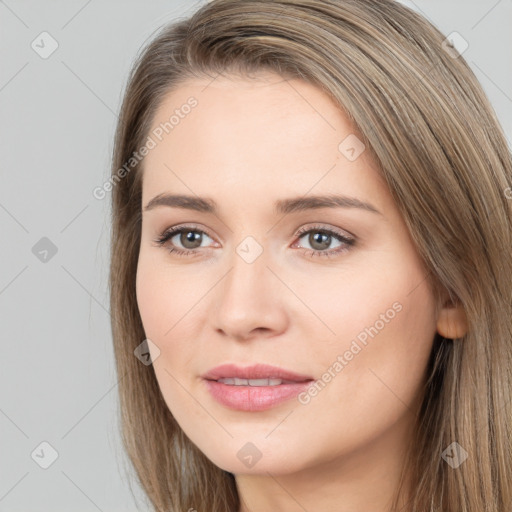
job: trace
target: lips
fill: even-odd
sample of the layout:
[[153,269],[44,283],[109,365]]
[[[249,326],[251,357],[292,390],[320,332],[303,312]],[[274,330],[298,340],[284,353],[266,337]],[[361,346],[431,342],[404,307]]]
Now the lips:
[[214,399],[225,407],[239,411],[254,412],[267,410],[291,399],[307,389],[313,381],[312,377],[300,374],[277,367],[264,364],[258,364],[246,367],[241,367],[231,364],[225,364],[212,369],[202,376],[207,390]]
[[278,367],[265,364],[258,364],[246,367],[242,367],[232,364],[223,364],[210,370],[201,377],[207,380],[232,379],[259,380],[262,379],[278,379],[291,383],[304,382],[314,380],[312,376],[303,375],[287,370]]

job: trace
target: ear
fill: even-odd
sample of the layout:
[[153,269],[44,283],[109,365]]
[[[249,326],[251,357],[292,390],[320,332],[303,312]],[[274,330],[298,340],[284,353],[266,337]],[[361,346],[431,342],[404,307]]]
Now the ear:
[[437,331],[442,337],[450,339],[461,338],[467,333],[468,327],[467,318],[464,310],[461,304],[457,301],[455,303],[449,299],[447,299],[438,314],[437,325]]

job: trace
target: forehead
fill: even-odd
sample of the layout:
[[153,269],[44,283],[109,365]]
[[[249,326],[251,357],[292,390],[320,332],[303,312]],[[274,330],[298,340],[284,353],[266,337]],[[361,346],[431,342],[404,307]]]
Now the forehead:
[[353,193],[361,192],[361,182],[366,178],[378,179],[373,161],[364,151],[356,161],[349,161],[340,149],[340,144],[351,136],[363,139],[340,108],[318,87],[298,79],[287,79],[272,73],[262,73],[253,77],[223,76],[186,81],[166,95],[155,115],[149,135],[156,141],[155,146],[144,159],[143,198],[163,192],[163,188],[178,189],[184,193],[206,190],[205,186],[219,190],[245,189],[257,194],[282,196],[281,190],[304,194],[312,187],[322,193],[343,185]]

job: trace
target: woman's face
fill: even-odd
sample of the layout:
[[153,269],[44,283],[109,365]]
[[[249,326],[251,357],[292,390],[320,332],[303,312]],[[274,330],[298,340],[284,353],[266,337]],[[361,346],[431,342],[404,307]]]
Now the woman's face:
[[[137,299],[159,386],[170,411],[191,441],[216,465],[233,473],[292,473],[336,461],[355,461],[371,455],[375,464],[401,448],[415,415],[436,328],[436,306],[422,264],[403,221],[378,170],[347,118],[318,88],[299,80],[286,81],[274,74],[261,73],[255,78],[228,77],[188,81],[168,95],[154,118],[144,164],[142,236],[137,274]],[[298,374],[292,384],[279,372],[250,373],[246,368],[260,363]],[[145,209],[156,196],[188,196],[180,201],[168,199]],[[225,363],[238,366],[240,374],[231,369],[212,375],[211,370]],[[173,227],[182,227],[161,245],[155,241]],[[258,378],[250,382],[206,380],[216,378]]]

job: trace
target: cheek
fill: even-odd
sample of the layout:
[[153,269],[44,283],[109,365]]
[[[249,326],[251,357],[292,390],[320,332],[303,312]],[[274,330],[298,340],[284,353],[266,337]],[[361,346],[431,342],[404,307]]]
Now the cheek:
[[[344,411],[352,417],[359,417],[381,426],[393,424],[408,410],[412,411],[417,404],[418,393],[423,383],[435,333],[435,303],[426,282],[422,283],[411,292],[417,283],[416,275],[402,276],[397,275],[395,281],[373,280],[373,293],[368,294],[370,287],[361,287],[357,293],[345,296],[351,306],[338,308],[338,315],[329,318],[338,337],[322,347],[322,360],[325,370],[329,369],[337,376],[318,393],[317,413],[322,415],[322,410],[330,410],[333,417]],[[371,428],[355,422],[346,427],[356,436],[359,428]],[[338,407],[324,408],[329,403],[338,404]]]
[[[336,403],[344,402],[351,412],[365,416],[370,410],[381,411],[385,404],[392,406],[397,414],[407,404],[414,402],[418,389],[422,383],[436,330],[435,301],[425,277],[425,271],[415,256],[404,251],[400,254],[382,253],[373,261],[358,268],[349,269],[328,280],[316,279],[314,288],[305,284],[297,291],[330,329],[331,334],[319,324],[322,335],[317,337],[320,342],[315,345],[317,372],[323,381],[329,381],[318,393],[319,399],[311,398],[319,404],[325,401]],[[305,361],[310,355],[305,349],[301,356]],[[309,328],[303,323],[304,330]]]
[[[390,333],[392,324],[397,337],[396,342],[416,332],[424,332],[434,325],[434,305],[432,296],[424,281],[425,272],[420,264],[413,258],[404,259],[390,252],[382,251],[378,253],[370,253],[363,258],[350,260],[338,269],[317,269],[314,277],[302,275],[298,279],[298,274],[292,269],[280,268],[281,278],[293,288],[293,292],[300,300],[290,299],[288,303],[285,289],[283,293],[282,307],[287,308],[295,326],[321,342],[321,347],[344,350],[346,343],[358,337],[362,342],[372,339],[368,331],[378,332],[377,338],[385,338],[384,332]],[[410,333],[404,334],[410,328]]]
[[[170,269],[167,273],[163,265],[158,265],[142,250],[138,262],[136,281],[136,292],[138,307],[144,329],[145,334],[160,351],[157,356],[154,348],[150,345],[152,364],[158,384],[162,392],[163,397],[168,407],[173,413],[184,409],[183,403],[187,402],[187,394],[183,395],[179,383],[183,381],[183,376],[179,374],[177,370],[186,371],[189,367],[189,363],[193,356],[191,343],[186,337],[178,334],[187,331],[187,312],[193,303],[187,296],[187,290],[177,276],[176,272]],[[199,413],[190,407],[189,414],[194,415]]]
[[198,348],[192,341],[197,330],[198,321],[197,317],[201,304],[201,299],[205,294],[208,288],[201,278],[194,278],[174,267],[156,262],[154,258],[145,251],[140,251],[136,279],[136,289],[137,303],[145,334],[160,350],[159,357],[153,359],[153,365],[158,378],[163,377],[163,382],[168,382],[171,374],[174,375],[178,371],[185,371]]
[[171,339],[174,331],[181,329],[183,324],[187,324],[187,314],[194,303],[198,301],[201,293],[201,283],[199,279],[184,279],[184,273],[179,268],[170,266],[163,263],[156,257],[143,250],[139,256],[136,278],[136,292],[138,308],[147,337],[163,340]]
[[150,265],[148,258],[141,253],[138,263],[136,278],[136,294],[138,307],[146,336],[150,339],[160,337],[164,330],[165,317],[161,314],[165,308],[165,303],[168,299],[167,294],[162,284],[162,280],[158,278],[159,272],[155,266]]

